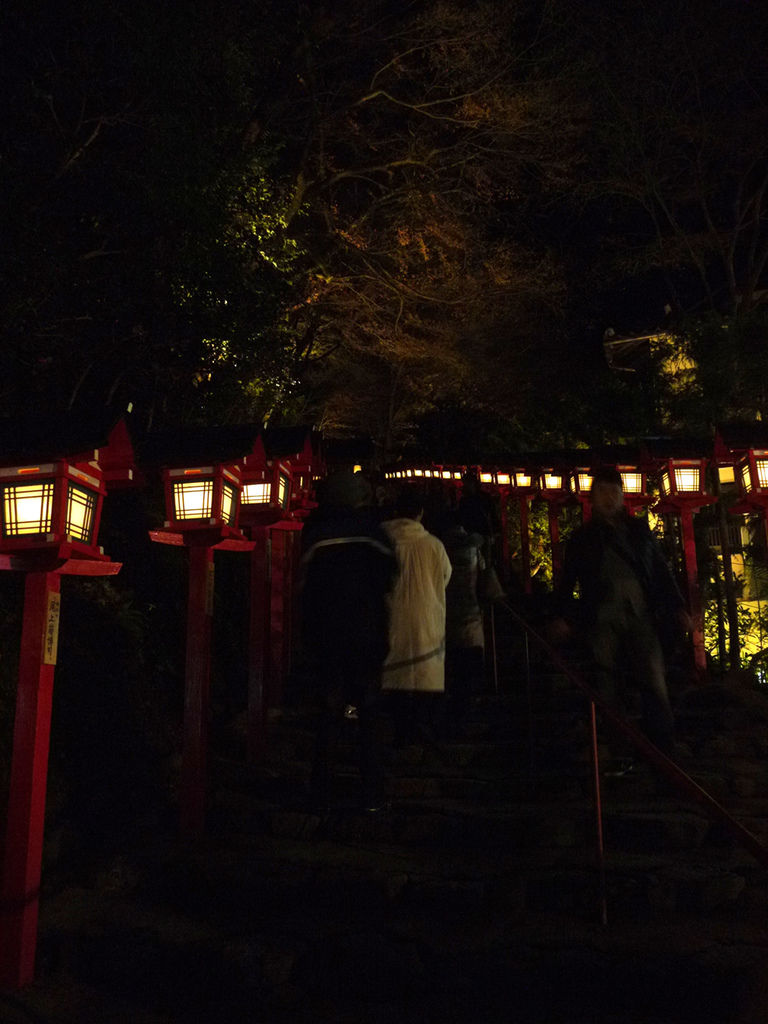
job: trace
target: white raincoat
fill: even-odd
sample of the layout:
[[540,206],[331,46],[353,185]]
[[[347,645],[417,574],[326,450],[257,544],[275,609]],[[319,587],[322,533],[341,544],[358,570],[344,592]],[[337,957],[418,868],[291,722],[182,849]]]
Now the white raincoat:
[[441,693],[444,689],[445,634],[446,608],[445,589],[451,574],[451,564],[442,542],[426,530],[418,521],[408,518],[398,518],[382,523],[395,548],[399,566],[399,574],[391,599],[390,651],[383,668],[382,689]]

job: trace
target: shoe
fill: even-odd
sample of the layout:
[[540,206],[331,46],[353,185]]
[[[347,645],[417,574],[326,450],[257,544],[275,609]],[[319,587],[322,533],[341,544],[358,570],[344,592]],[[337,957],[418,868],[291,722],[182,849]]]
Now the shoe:
[[634,773],[636,769],[635,761],[630,758],[618,758],[613,761],[600,773],[607,778],[621,778]]
[[372,801],[364,804],[361,808],[362,813],[369,815],[376,815],[390,811],[392,809],[392,805],[391,801],[385,800],[383,801]]

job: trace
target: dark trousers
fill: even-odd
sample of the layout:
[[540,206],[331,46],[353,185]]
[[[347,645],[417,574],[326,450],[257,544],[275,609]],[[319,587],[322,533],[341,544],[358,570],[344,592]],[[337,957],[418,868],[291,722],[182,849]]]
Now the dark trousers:
[[623,629],[610,623],[596,630],[591,641],[592,651],[598,670],[599,687],[606,700],[620,710],[619,678],[623,673],[640,693],[643,711],[643,729],[650,740],[669,757],[674,753],[675,737],[674,717],[667,690],[664,657],[659,638],[652,624],[646,619],[636,619]]
[[434,744],[440,742],[444,734],[445,697],[444,692],[422,692],[391,690],[385,692],[386,709],[392,717],[394,745],[399,748],[419,743]]
[[[381,802],[383,785],[382,750],[380,720],[380,666],[356,665],[335,662],[318,667],[317,674],[319,705],[311,785],[313,799],[319,803],[326,803],[330,800],[332,771],[338,744],[343,732],[357,731],[358,763],[363,789],[362,800],[365,805]],[[355,706],[357,717],[356,722],[346,719],[344,713],[346,705]]]
[[484,664],[484,652],[482,646],[449,648],[446,652],[446,668],[447,724],[450,731],[460,729],[465,725],[471,708],[472,700],[482,689]]

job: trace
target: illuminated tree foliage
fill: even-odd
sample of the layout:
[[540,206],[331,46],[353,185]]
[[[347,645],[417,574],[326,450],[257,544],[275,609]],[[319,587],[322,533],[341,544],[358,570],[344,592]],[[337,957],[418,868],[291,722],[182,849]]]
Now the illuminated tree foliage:
[[272,360],[279,341],[269,333],[290,288],[290,262],[296,247],[275,239],[279,187],[269,173],[277,155],[271,143],[249,152],[242,142],[252,126],[255,90],[269,75],[274,58],[264,24],[234,6],[191,2],[180,7],[142,2],[11,3],[3,5],[0,71],[5,113],[0,128],[3,257],[0,290],[2,405],[9,412],[33,390],[40,400],[55,407],[76,408],[115,399],[135,401],[148,421],[211,415],[205,382],[225,349],[232,364],[229,375],[259,369],[261,359]]
[[[440,3],[394,5],[371,2],[327,7],[308,27],[305,68],[288,125],[305,127],[295,140],[296,215],[289,224],[316,258],[300,300],[289,314],[310,408],[317,409],[319,421],[337,430],[367,428],[387,444],[407,438],[419,416],[439,403],[462,398],[483,408],[503,396],[503,408],[513,407],[525,389],[513,384],[515,350],[534,343],[542,322],[555,325],[562,311],[562,291],[552,253],[530,230],[531,183],[538,196],[569,172],[569,122],[559,101],[560,82],[535,81],[535,62],[527,55],[539,26],[525,21],[518,5]],[[507,387],[497,379],[503,365]]]

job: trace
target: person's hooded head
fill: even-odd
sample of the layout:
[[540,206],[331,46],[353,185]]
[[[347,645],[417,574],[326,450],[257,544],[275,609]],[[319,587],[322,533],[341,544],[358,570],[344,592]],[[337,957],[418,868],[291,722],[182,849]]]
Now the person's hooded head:
[[372,497],[372,489],[369,483],[361,473],[355,473],[346,470],[333,473],[323,481],[319,497],[322,504],[326,506],[357,508],[369,504]]

